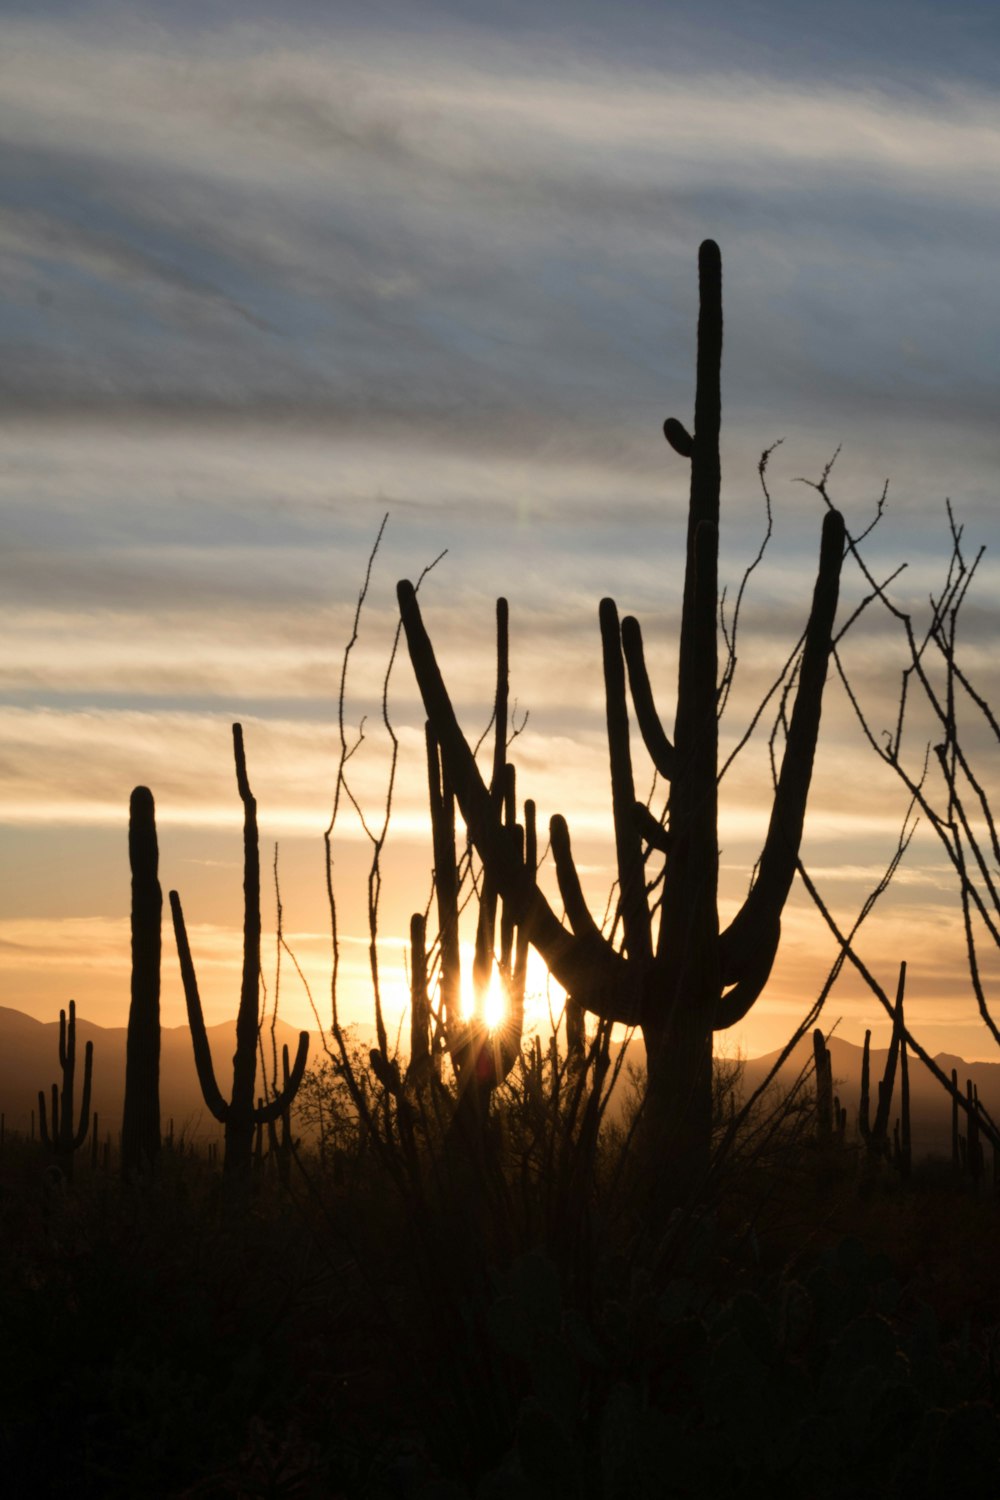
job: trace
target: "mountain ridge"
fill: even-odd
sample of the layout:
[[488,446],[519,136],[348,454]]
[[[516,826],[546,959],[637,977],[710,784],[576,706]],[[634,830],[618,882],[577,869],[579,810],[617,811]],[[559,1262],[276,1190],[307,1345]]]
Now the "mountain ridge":
[[[58,1078],[58,1020],[43,1021],[10,1007],[0,1005],[0,1106],[8,1132],[28,1133],[40,1088],[47,1091]],[[172,1118],[176,1135],[214,1138],[221,1129],[205,1107],[197,1077],[188,1026],[161,1027],[161,1118],[165,1133]],[[95,1042],[92,1108],[98,1112],[101,1137],[119,1130],[123,1097],[127,1026],[106,1027],[77,1015],[78,1050],[89,1040]],[[921,1060],[910,1054],[910,1088],[914,1154],[950,1153],[951,1101]],[[854,1134],[859,1104],[862,1047],[833,1035],[829,1038],[835,1091],[848,1111],[848,1135]],[[942,1052],[933,1059],[948,1077],[955,1068],[962,1088],[970,1078],[990,1116],[1000,1120],[1000,1062],[970,1061]],[[225,1095],[235,1035],[235,1018],[206,1027],[220,1085]],[[757,1057],[740,1060],[743,1093],[756,1089],[779,1060],[781,1048]],[[801,1039],[777,1075],[776,1083],[787,1087],[812,1060],[812,1034]],[[871,1096],[877,1098],[877,1083],[885,1067],[887,1048],[871,1049]],[[287,1043],[293,1052],[299,1030],[279,1017],[275,1025],[275,1045]],[[375,1027],[360,1022],[346,1029],[364,1046],[375,1045]],[[641,1039],[632,1040],[629,1060],[641,1064],[645,1057]],[[310,1029],[310,1064],[320,1056],[319,1032]],[[270,1053],[270,1020],[263,1032],[265,1051]],[[899,1080],[898,1071],[892,1117],[898,1112]]]

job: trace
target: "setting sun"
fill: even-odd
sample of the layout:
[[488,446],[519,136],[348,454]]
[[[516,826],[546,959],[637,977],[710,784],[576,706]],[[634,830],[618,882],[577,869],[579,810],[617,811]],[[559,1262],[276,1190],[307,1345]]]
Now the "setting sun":
[[[524,1017],[524,1034],[529,1035],[535,1031],[546,1033],[551,1030],[553,1020],[558,1026],[564,1003],[564,991],[548,974],[543,961],[532,948],[528,956]],[[484,1000],[478,1013],[490,1030],[496,1030],[508,1017],[508,1002],[498,965],[494,964]],[[478,1014],[473,984],[474,945],[462,943],[462,1017],[469,1022]],[[551,1005],[546,998],[546,982],[551,990]]]

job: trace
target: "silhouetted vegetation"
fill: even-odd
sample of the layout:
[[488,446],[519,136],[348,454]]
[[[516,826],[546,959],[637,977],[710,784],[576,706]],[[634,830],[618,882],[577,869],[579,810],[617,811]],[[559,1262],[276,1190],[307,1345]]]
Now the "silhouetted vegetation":
[[90,1104],[93,1062],[93,1043],[88,1041],[85,1048],[83,1087],[78,1125],[74,1123],[76,1072],[76,1026],[75,1001],[70,1000],[68,1019],[66,1011],[60,1011],[59,1055],[62,1083],[51,1085],[51,1123],[47,1111],[44,1089],[38,1093],[39,1125],[42,1143],[51,1156],[58,1171],[68,1180],[72,1179],[74,1155],[84,1143],[90,1126]]
[[[409,584],[400,586],[402,623],[425,700],[432,885],[411,920],[409,1049],[393,1046],[382,1007],[377,944],[381,876],[398,746],[383,685],[382,715],[393,749],[383,821],[361,819],[371,850],[367,904],[376,1047],[367,1047],[339,1015],[339,923],[330,852],[342,808],[353,805],[344,687],[378,541],[369,562],[342,668],[334,804],[325,838],[332,942],[331,1017],[308,1069],[308,1033],[263,1075],[259,830],[240,724],[232,726],[237,785],[244,812],[243,968],[230,1099],[217,1086],[180,899],[169,893],[197,1071],[208,1109],[225,1128],[225,1158],[159,1126],[160,892],[152,793],[137,786],[130,807],[133,973],[123,1134],[71,1168],[88,1129],[93,1047],[87,1044],[79,1125],[75,1121],[76,1007],[60,1017],[61,1086],[39,1096],[40,1141],[12,1135],[0,1114],[0,1470],[13,1494],[89,1497],[419,1497],[446,1500],[762,1495],[933,1497],[960,1483],[993,1494],[999,1477],[1000,1204],[985,1185],[987,1144],[996,1176],[1000,1137],[976,1091],[929,1060],[904,1020],[905,963],[893,1002],[865,972],[894,1029],[872,1110],[870,1031],[858,1079],[835,1079],[831,1036],[815,1023],[844,962],[862,966],[853,938],[902,858],[906,836],[849,933],[841,932],[798,858],[845,547],[857,548],[834,510],[826,517],[812,614],[783,686],[775,731],[786,739],[764,851],[745,906],[721,934],[717,914],[717,720],[735,670],[736,610],[720,684],[717,657],[721,272],[717,246],[703,244],[695,435],[671,418],[665,436],[692,469],[676,735],[669,741],[654,708],[639,626],[603,600],[600,613],[618,883],[603,926],[586,906],[564,818],[552,818],[549,840],[568,927],[541,893],[534,804],[518,812],[512,761],[506,602],[497,603],[496,682],[485,778],[456,722]],[[712,1058],[711,1033],[746,1013],[766,984],[796,867],[838,938],[838,956],[816,1001],[766,1075],[751,1088],[743,1065]],[[928,1064],[951,1111],[951,1160],[915,1157],[910,1123],[910,1055]],[[569,994],[549,1033],[525,1024],[527,945],[534,944]],[[659,814],[634,795],[625,676],[644,742],[670,797]],[[957,839],[957,775],[968,776],[950,715],[943,758]],[[476,932],[471,1015],[461,1007],[461,922]],[[953,688],[962,679],[942,605],[934,634]],[[485,1004],[497,975],[506,1011],[491,1028]],[[782,1069],[813,1032],[806,1061],[789,1087]],[[278,950],[289,955],[276,893]],[[966,909],[981,885],[963,876]]]
[[260,979],[260,874],[256,803],[249,786],[241,725],[232,726],[238,791],[244,806],[244,903],[243,966],[231,1100],[224,1099],[217,1085],[206,1033],[194,966],[189,947],[179,895],[173,890],[169,896],[198,1075],[207,1108],[225,1127],[224,1172],[233,1179],[245,1181],[250,1169],[255,1129],[277,1119],[296,1093],[306,1064],[309,1040],[307,1031],[301,1033],[295,1062],[280,1094],[268,1102],[256,1101],[255,1088],[258,1042]]
[[162,895],[158,879],[158,854],[154,799],[147,787],[134,788],[130,801],[129,830],[129,856],[132,875],[131,939],[132,943],[131,989],[121,1147],[122,1169],[126,1177],[156,1170],[161,1146],[159,1089],[161,929]]
[[[781,914],[795,871],[816,744],[844,547],[844,525],[833,508],[824,519],[818,578],[797,675],[798,683],[767,837],[749,896],[734,920],[720,934],[718,912],[718,717],[735,664],[736,620],[732,627],[730,661],[720,689],[718,677],[718,536],[720,505],[720,376],[722,349],[722,259],[714,241],[704,241],[699,252],[700,307],[694,436],[674,418],[663,429],[672,449],[692,463],[675,732],[669,740],[654,706],[638,621],[620,618],[611,598],[601,601],[600,617],[618,883],[617,945],[602,934],[582,897],[565,818],[552,817],[549,837],[570,929],[557,917],[501,823],[495,777],[491,796],[460,729],[409,581],[397,589],[409,649],[432,730],[486,876],[495,884],[574,1003],[606,1021],[640,1027],[649,1063],[647,1128],[652,1124],[661,1177],[659,1192],[670,1202],[686,1195],[706,1172],[710,1139],[712,1033],[733,1025],[752,1008],[769,976],[779,941]],[[662,819],[636,800],[626,693],[626,666],[640,732],[655,769],[671,788]],[[658,855],[663,868],[647,876],[647,863]]]

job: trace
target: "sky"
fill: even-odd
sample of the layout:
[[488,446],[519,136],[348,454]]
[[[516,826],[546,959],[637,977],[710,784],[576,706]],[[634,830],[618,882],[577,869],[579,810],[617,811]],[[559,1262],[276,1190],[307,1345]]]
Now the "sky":
[[[0,1002],[49,1020],[71,995],[94,1022],[122,1025],[129,1005],[127,799],[137,783],[156,795],[163,887],[180,889],[210,1022],[235,1013],[240,959],[241,839],[229,725],[243,722],[268,878],[264,970],[274,998],[274,847],[278,844],[284,931],[328,1018],[330,933],[322,860],[336,766],[340,667],[367,558],[388,513],[347,686],[345,724],[366,737],[351,766],[357,797],[376,819],[385,801],[388,739],[378,724],[381,688],[396,626],[395,585],[446,553],[421,586],[424,611],[462,722],[477,735],[491,714],[493,600],[510,599],[512,694],[529,720],[513,747],[521,794],[568,818],[586,888],[599,915],[614,873],[596,605],[605,593],[642,620],[659,703],[671,722],[688,468],[662,441],[663,418],[692,419],[697,244],[715,237],[724,260],[722,576],[733,589],[757,547],[764,516],[756,463],[767,446],[775,536],[746,596],[738,675],[722,737],[731,748],[802,629],[811,595],[823,502],[811,487],[839,445],[830,493],[859,532],[889,480],[887,509],[866,553],[884,573],[907,561],[893,597],[919,614],[944,574],[948,496],[971,546],[988,548],[964,615],[963,657],[987,695],[997,687],[998,237],[1000,230],[1000,22],[990,4],[555,3],[13,4],[0,4],[0,503],[5,543],[0,558]],[[859,945],[887,990],[907,958],[911,1025],[929,1048],[992,1057],[965,971],[954,884],[932,835],[918,828],[892,888]],[[841,688],[830,682],[803,853],[835,912],[848,925],[894,851],[907,796],[864,743]],[[404,1005],[406,925],[431,888],[420,705],[404,650],[393,665],[388,702],[401,750],[386,851],[379,948],[389,1013]],[[806,897],[794,892],[772,981],[750,1017],[719,1046],[758,1053],[780,1045],[816,994],[834,952]],[[750,878],[770,809],[766,734],[755,736],[722,785],[722,908],[731,914]],[[369,848],[357,820],[341,817],[334,840],[345,1018],[371,1020],[365,917]],[[844,649],[877,729],[891,722],[901,660],[885,621],[862,619]],[[824,1020],[852,1041],[887,1027],[874,1002],[847,976],[829,997]],[[164,1023],[184,1016],[172,937],[164,930]],[[313,1013],[285,959],[281,1014],[304,1025]],[[848,565],[843,609],[860,590]]]

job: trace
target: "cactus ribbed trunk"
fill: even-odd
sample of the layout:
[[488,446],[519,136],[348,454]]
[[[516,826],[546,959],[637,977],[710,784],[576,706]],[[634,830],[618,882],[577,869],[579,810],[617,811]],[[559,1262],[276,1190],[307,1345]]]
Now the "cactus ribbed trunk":
[[155,1170],[161,1149],[159,1086],[160,1042],[160,984],[162,895],[158,877],[158,850],[153,796],[147,787],[135,787],[130,799],[129,854],[132,877],[131,941],[132,951],[131,997],[126,1048],[126,1072],[121,1144],[121,1165],[124,1178]]
[[668,1203],[681,1202],[698,1190],[709,1169],[712,1133],[713,1073],[712,1031],[705,1024],[703,1011],[682,1001],[675,1008],[670,1027],[660,1027],[654,1019],[646,1022],[642,1029],[647,1055],[647,1083],[644,1109],[645,1115],[643,1135],[658,1159],[655,1187]]

